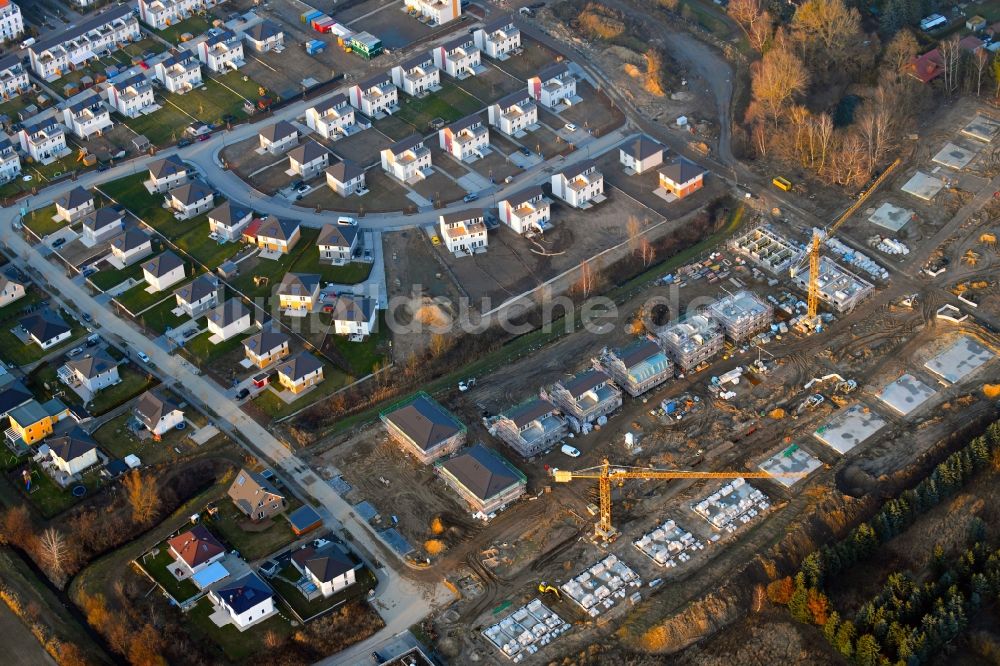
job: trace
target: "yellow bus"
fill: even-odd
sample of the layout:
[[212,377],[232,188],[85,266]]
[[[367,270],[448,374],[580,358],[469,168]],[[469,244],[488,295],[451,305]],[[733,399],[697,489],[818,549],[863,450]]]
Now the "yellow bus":
[[792,188],[792,183],[784,177],[775,177],[772,181],[773,185],[785,191],[790,191]]

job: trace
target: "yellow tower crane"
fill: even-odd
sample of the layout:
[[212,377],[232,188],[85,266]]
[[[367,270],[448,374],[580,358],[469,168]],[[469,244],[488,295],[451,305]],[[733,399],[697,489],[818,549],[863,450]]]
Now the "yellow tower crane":
[[818,310],[819,300],[820,245],[821,241],[820,235],[817,231],[813,236],[809,256],[810,271],[809,275],[807,305],[807,314],[810,324],[814,329],[818,328],[819,320]]
[[611,515],[611,496],[612,482],[616,480],[621,486],[626,479],[723,479],[750,478],[801,477],[802,473],[777,473],[773,474],[761,471],[757,472],[748,471],[708,472],[677,470],[664,470],[636,467],[612,467],[609,460],[605,458],[600,466],[577,471],[555,469],[552,475],[556,482],[564,483],[579,479],[597,479],[599,483],[600,505],[600,519],[595,525],[595,537],[612,542],[618,535],[618,531],[612,526]]

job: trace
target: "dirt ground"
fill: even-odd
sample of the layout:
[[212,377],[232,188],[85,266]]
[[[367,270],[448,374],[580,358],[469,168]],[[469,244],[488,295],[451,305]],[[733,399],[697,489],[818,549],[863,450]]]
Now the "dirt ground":
[[413,202],[407,197],[407,190],[382,170],[380,165],[366,170],[366,182],[369,193],[363,196],[342,197],[324,184],[306,195],[301,201],[301,205],[312,207],[319,206],[325,210],[348,211],[362,215],[367,212],[388,212],[406,210],[414,206]]
[[463,198],[467,192],[456,181],[435,169],[431,175],[411,185],[412,189],[427,199],[431,201],[437,206],[454,202]]
[[243,141],[227,146],[221,151],[220,156],[226,162],[228,169],[234,171],[244,180],[250,180],[252,174],[263,169],[277,165],[281,167],[281,171],[288,167],[288,158],[283,154],[273,154],[266,152],[260,155],[256,152],[260,144],[257,135]]

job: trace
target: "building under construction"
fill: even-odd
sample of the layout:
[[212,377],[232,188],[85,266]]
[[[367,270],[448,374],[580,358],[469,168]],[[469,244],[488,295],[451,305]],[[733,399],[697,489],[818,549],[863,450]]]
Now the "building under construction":
[[734,342],[738,343],[748,339],[768,328],[773,318],[773,306],[749,290],[742,290],[725,297],[707,306],[707,313],[720,322],[727,337]]
[[699,314],[669,325],[659,331],[658,336],[665,348],[667,353],[682,370],[688,371],[711,358],[722,349],[724,342],[724,334],[719,322],[709,316]]
[[[874,293],[874,286],[870,283],[844,268],[825,256],[820,256],[817,280],[819,299],[829,307],[839,313],[848,313]],[[800,270],[792,277],[795,284],[806,292],[809,290],[810,270]]]
[[556,408],[548,401],[536,397],[509,410],[497,418],[492,429],[495,435],[525,458],[530,458],[549,449],[566,436],[568,430],[566,421],[556,413]]
[[793,242],[777,233],[768,226],[758,226],[732,238],[728,244],[731,249],[745,256],[762,268],[775,275],[786,275],[796,260],[801,255],[801,251]]
[[673,374],[673,364],[655,341],[647,338],[642,338],[620,349],[609,349],[594,362],[609,375],[617,385],[634,397],[646,392],[670,379]]

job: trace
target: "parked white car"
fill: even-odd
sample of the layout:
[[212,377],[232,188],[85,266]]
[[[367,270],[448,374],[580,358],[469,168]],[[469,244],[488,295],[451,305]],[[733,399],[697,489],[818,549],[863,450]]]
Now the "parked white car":
[[567,444],[563,444],[560,449],[562,453],[568,456],[575,458],[580,456],[581,452],[577,449]]

